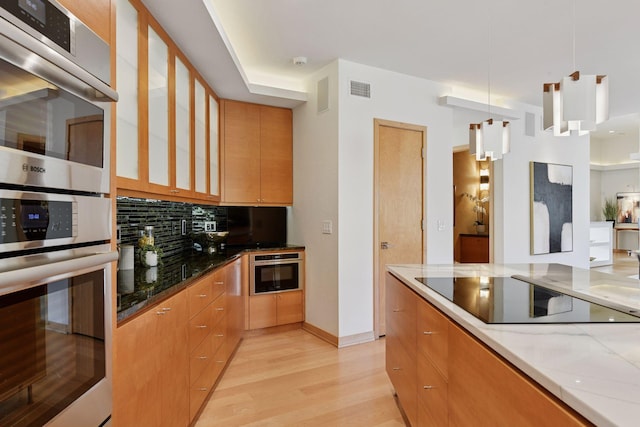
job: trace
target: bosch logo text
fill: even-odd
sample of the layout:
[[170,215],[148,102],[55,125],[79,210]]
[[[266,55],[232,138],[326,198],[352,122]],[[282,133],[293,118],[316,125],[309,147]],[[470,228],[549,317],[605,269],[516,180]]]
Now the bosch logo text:
[[22,165],[22,170],[26,172],[45,173],[46,173],[46,169],[45,168],[40,166],[36,166],[25,164]]

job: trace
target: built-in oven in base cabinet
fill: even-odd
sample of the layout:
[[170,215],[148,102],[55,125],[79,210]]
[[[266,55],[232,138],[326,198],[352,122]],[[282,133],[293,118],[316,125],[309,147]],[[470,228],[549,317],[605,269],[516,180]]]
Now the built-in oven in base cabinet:
[[[110,356],[110,313],[105,311],[111,299],[108,294],[111,264],[104,264],[55,277],[42,283],[0,296],[0,426],[98,426],[109,420],[111,408]],[[98,255],[106,260],[109,254]]]

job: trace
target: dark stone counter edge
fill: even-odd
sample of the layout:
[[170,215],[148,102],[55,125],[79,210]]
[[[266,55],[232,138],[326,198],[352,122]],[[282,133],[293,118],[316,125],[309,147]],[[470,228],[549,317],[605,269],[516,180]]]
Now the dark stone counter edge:
[[204,276],[225,265],[238,259],[245,254],[253,252],[288,250],[305,250],[305,246],[291,245],[281,247],[265,248],[255,248],[243,249],[236,253],[217,263],[213,264],[208,268],[204,270],[199,274],[190,277],[157,294],[150,298],[117,313],[117,325],[120,326],[130,320],[145,312],[165,300],[185,289],[190,285]]

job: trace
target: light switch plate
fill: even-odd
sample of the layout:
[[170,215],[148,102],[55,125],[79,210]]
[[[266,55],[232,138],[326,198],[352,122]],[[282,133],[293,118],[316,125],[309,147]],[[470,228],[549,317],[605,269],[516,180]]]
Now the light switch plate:
[[322,221],[322,234],[332,234],[332,221],[330,220],[326,220]]

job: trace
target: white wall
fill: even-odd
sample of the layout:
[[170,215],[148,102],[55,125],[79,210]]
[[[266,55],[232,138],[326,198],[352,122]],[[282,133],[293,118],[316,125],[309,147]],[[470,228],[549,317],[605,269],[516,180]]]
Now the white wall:
[[[338,104],[336,99],[338,80],[338,63],[334,62],[317,73],[307,82],[308,101],[293,110],[294,168],[294,204],[291,210],[288,233],[290,243],[302,244],[306,246],[306,322],[338,337],[338,237],[340,228],[338,218]],[[328,76],[329,80],[329,110],[317,113],[316,81]],[[323,220],[330,220],[333,224],[333,234],[321,234],[321,224]]]
[[[339,99],[340,111],[339,134],[339,222],[340,226],[339,249],[339,322],[340,338],[373,332],[373,250],[373,176],[374,118],[427,126],[425,172],[425,262],[430,263],[451,263],[453,259],[452,212],[452,110],[437,104],[438,97],[447,93],[448,88],[432,82],[351,62],[339,60]],[[349,95],[350,80],[371,84],[371,99]],[[438,231],[437,221],[444,223],[444,229]]]
[[[438,97],[453,94],[454,89],[437,83],[342,60],[338,60],[314,75],[308,82],[309,102],[294,109],[294,203],[290,228],[290,242],[306,245],[307,251],[307,322],[340,338],[373,336],[373,154],[375,118],[427,126],[425,173],[425,263],[453,263],[452,149],[468,140],[468,122],[452,108],[438,105]],[[589,245],[589,137],[558,138],[538,130],[535,137],[525,137],[523,120],[512,120],[512,151],[494,165],[494,199],[493,213],[494,257],[496,262],[512,263],[529,262],[552,262],[588,267]],[[566,253],[531,256],[529,246],[529,165],[530,161],[573,165],[574,251]],[[323,113],[316,112],[316,84],[324,76],[329,76],[330,109]],[[349,95],[350,80],[371,84],[371,99]],[[332,220],[334,234],[321,234],[321,220]],[[541,109],[520,104],[517,111],[535,111],[539,128]]]
[[[590,214],[589,209],[590,191],[589,168],[590,151],[589,136],[554,137],[552,133],[540,130],[541,110],[533,107],[528,107],[531,112],[536,112],[536,137],[524,136],[524,124],[522,120],[512,121],[511,138],[511,152],[494,165],[495,189],[494,198],[494,261],[498,263],[544,263],[549,262],[589,268],[589,230]],[[573,166],[573,251],[569,252],[540,255],[530,255],[530,192],[529,165],[530,161],[568,165]]]

